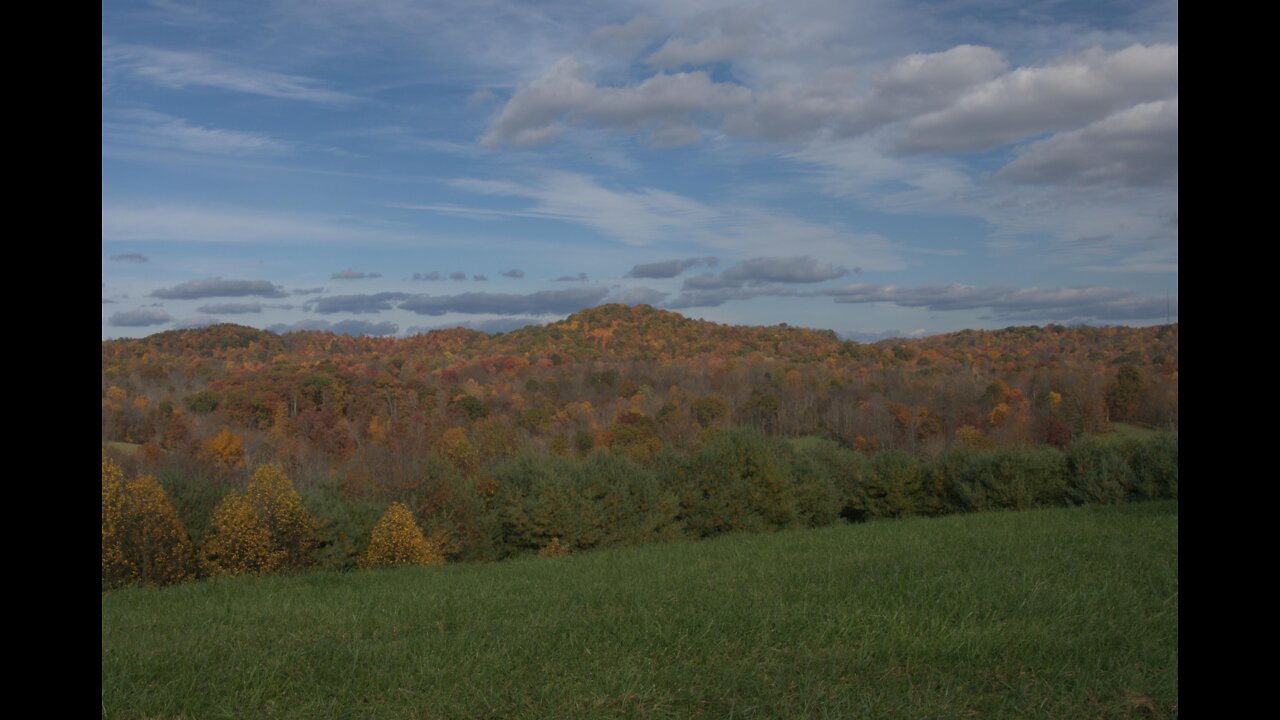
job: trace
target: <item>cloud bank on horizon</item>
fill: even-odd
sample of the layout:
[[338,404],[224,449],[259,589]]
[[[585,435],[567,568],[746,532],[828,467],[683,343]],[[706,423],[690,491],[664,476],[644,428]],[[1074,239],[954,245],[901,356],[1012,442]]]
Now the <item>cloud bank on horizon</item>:
[[107,0],[102,41],[102,338],[122,337],[228,321],[276,330],[323,329],[354,334],[395,335],[454,325],[501,332],[606,302],[645,303],[722,323],[807,325],[871,339],[907,326],[912,334],[1023,323],[1155,324],[1178,318],[1178,8],[1176,2],[1048,3],[800,0],[625,0],[619,3],[430,2],[204,4],[182,0]]

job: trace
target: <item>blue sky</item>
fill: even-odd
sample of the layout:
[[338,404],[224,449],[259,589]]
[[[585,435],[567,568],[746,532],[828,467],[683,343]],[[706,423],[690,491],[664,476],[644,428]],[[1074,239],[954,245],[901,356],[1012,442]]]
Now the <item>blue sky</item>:
[[550,2],[365,0],[104,1],[102,6],[102,338],[133,336],[229,321],[278,331],[308,328],[385,335],[460,325],[491,331],[548,321],[602,302],[647,303],[719,322],[828,328],[857,339],[1052,322],[1147,325],[1178,318],[1178,30],[1176,2],[858,1],[847,0]]

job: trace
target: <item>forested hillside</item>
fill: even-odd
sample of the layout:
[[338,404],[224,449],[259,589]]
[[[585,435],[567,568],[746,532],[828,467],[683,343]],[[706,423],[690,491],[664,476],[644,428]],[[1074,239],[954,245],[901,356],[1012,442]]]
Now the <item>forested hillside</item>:
[[[885,517],[1177,497],[1178,328],[1018,327],[864,345],[825,332],[787,327],[735,327],[694,320],[645,306],[608,305],[581,312],[560,322],[494,336],[457,328],[397,340],[307,332],[280,335],[230,324],[102,343],[102,440],[115,459],[103,458],[104,583],[163,582],[206,574],[279,571],[317,566],[349,568],[400,557],[487,561],[532,552],[554,554],[595,547]],[[381,537],[397,539],[370,554],[370,536],[383,513]]]
[[822,435],[857,450],[901,449],[927,458],[960,439],[980,443],[1065,445],[1080,434],[1099,432],[1115,420],[1162,427],[1178,424],[1178,325],[1143,328],[1018,327],[867,344],[839,340],[833,333],[788,327],[738,327],[693,320],[645,306],[608,305],[587,310],[548,326],[530,327],[493,337],[460,328],[396,339],[303,332],[281,335],[234,325],[165,332],[142,339],[103,341],[102,439],[147,445],[151,454],[174,453],[232,463],[239,447],[252,462],[277,461],[304,479],[346,466],[359,469],[442,448],[460,465],[479,464],[521,446],[535,446],[556,454],[580,454],[598,446],[616,446],[642,462],[664,447],[685,448],[696,443],[703,428],[738,424],[783,437]]

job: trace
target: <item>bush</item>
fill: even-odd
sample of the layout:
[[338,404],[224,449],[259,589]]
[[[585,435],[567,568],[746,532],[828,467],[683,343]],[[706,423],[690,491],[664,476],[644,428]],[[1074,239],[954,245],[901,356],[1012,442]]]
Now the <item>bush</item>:
[[1136,479],[1121,447],[1115,441],[1093,437],[1086,437],[1072,444],[1067,454],[1067,494],[1069,501],[1075,504],[1117,504],[1141,498],[1136,486]]
[[914,457],[900,450],[891,449],[878,452],[868,465],[855,465],[850,496],[848,502],[855,516],[871,518],[894,518],[909,515],[916,511],[923,488],[920,468]]
[[1179,466],[1178,435],[1177,431],[1164,431],[1146,438],[1134,438],[1123,443],[1122,448],[1134,475],[1135,488],[1139,499],[1177,499]]
[[939,488],[945,499],[944,503],[948,511],[969,512],[1002,509],[1024,509],[1065,504],[1065,474],[1063,453],[1049,448],[1012,447],[995,450],[979,450],[957,445],[940,455],[925,468],[931,487]]
[[667,463],[667,483],[680,499],[681,517],[687,530],[698,538],[727,532],[789,526],[797,519],[797,511],[788,472],[779,462],[778,455],[758,431],[732,429],[713,433],[697,454],[686,463]]
[[153,477],[144,474],[126,482],[119,467],[103,454],[102,459],[102,580],[104,589],[134,583],[151,586],[164,585],[180,582],[192,576],[194,556],[189,537],[164,491]]
[[373,528],[367,552],[361,562],[361,567],[367,568],[409,565],[439,565],[444,563],[444,557],[439,540],[427,540],[415,521],[412,512],[404,505],[398,502],[392,504]]
[[787,454],[790,474],[794,481],[793,492],[798,520],[807,526],[818,527],[833,523],[839,516],[844,503],[837,479],[847,473],[856,454],[827,439]]

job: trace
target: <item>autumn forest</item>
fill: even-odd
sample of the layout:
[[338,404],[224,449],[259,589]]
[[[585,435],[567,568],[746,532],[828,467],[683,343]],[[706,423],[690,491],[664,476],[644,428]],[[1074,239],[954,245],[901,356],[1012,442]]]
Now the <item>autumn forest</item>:
[[[495,560],[527,553],[558,554],[602,546],[889,517],[1177,497],[1178,324],[1150,327],[1013,327],[862,344],[803,328],[725,326],[642,306],[606,305],[579,312],[562,321],[492,336],[460,328],[395,339],[300,331],[283,335],[231,324],[102,342],[102,437],[104,448],[104,585],[162,583],[212,574],[385,564]],[[173,557],[124,548],[159,525],[168,526]],[[124,554],[108,569],[108,530]],[[148,499],[132,499],[127,489],[147,486]],[[129,521],[144,506],[152,519]],[[118,525],[108,529],[108,504]]]

